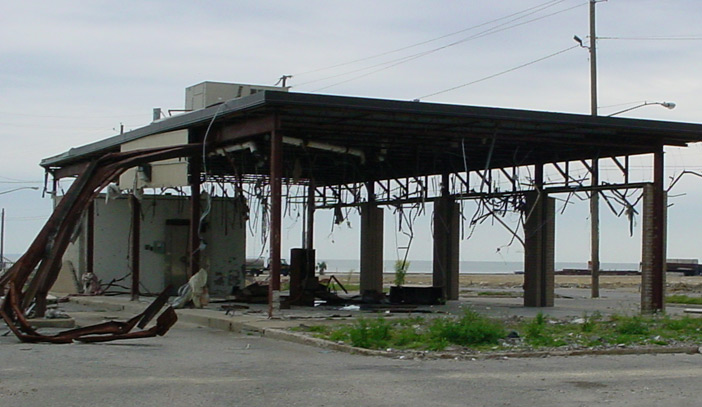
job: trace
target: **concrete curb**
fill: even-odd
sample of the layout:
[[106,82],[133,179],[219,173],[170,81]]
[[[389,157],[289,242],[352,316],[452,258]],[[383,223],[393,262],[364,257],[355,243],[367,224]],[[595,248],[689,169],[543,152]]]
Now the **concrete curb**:
[[[700,347],[695,345],[659,347],[558,350],[461,354],[438,352],[386,351],[360,348],[310,336],[303,333],[293,332],[287,329],[274,327],[266,327],[265,325],[278,322],[256,317],[250,317],[242,321],[243,316],[236,317],[225,315],[220,311],[201,309],[179,309],[177,312],[179,321],[205,327],[238,333],[245,332],[251,332],[258,333],[267,338],[353,354],[378,357],[435,360],[441,359],[470,360],[558,357],[624,355],[657,354],[695,354],[700,353]],[[96,307],[100,307],[113,311],[126,311],[136,313],[142,312],[149,304],[145,302],[134,302],[117,299],[104,299],[104,297],[71,297],[71,301],[78,304]]]
[[505,359],[514,358],[532,358],[555,357],[623,355],[654,354],[695,354],[700,353],[700,347],[691,345],[685,346],[657,347],[628,348],[594,349],[568,350],[564,351],[555,350],[541,351],[506,352],[471,354],[458,354],[438,352],[426,353],[375,350],[355,347],[309,336],[304,334],[278,329],[268,329],[262,334],[266,337],[281,340],[359,355],[398,358],[404,357],[410,359],[416,358],[433,360],[444,359],[467,360]]

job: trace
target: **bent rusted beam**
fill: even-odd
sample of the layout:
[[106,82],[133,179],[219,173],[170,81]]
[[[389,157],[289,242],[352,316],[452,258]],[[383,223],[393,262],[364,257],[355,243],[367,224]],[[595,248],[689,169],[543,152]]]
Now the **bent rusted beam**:
[[[0,305],[0,314],[15,335],[21,340],[31,342],[62,342],[78,340],[84,335],[105,333],[110,335],[101,340],[108,340],[161,335],[170,328],[177,318],[174,314],[159,321],[159,325],[149,330],[131,333],[133,327],[132,320],[121,324],[102,324],[52,336],[40,335],[27,322],[24,312],[34,298],[39,316],[44,312],[46,295],[57,279],[62,257],[70,241],[71,236],[83,213],[98,194],[113,180],[129,168],[145,163],[173,158],[189,156],[201,149],[202,144],[188,144],[177,146],[107,154],[91,162],[75,180],[27,251],[0,280],[0,293],[9,288],[8,294]],[[136,324],[139,319],[145,320],[144,325],[161,309],[165,302],[160,296],[155,302],[160,304],[155,311],[150,306],[148,319],[143,312],[133,323]],[[32,272],[37,270],[32,278]]]

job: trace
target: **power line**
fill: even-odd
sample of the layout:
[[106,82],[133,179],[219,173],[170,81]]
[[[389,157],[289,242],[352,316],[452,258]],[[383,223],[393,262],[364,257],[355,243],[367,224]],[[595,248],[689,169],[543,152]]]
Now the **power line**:
[[583,3],[578,5],[516,24],[510,26],[509,24],[524,17],[520,17],[503,24],[496,26],[460,40],[436,48],[393,60],[366,67],[320,79],[306,82],[298,86],[326,80],[382,66],[384,67],[352,78],[313,90],[315,92],[326,89],[358,79],[362,78],[381,71],[386,70],[398,65],[420,58],[462,43],[521,26],[546,18],[569,11],[576,8],[586,5],[588,3]]
[[664,37],[664,36],[630,37],[599,37],[598,35],[597,40],[631,40],[654,41],[695,41],[702,40],[702,36],[670,36]]
[[556,56],[564,53],[573,49],[581,47],[578,45],[577,45],[564,49],[546,56],[506,70],[489,76],[460,85],[456,86],[437,92],[426,95],[419,98],[420,99],[424,99],[433,96],[451,91],[487,80],[497,77],[534,64]]
[[392,50],[353,60],[295,74],[292,76],[300,76],[308,74],[336,68],[361,62],[377,58],[410,49],[446,38],[468,31],[469,31],[498,22],[536,9],[540,8],[540,11],[566,1],[567,0],[552,0],[533,7],[502,17],[476,25],[420,42]]

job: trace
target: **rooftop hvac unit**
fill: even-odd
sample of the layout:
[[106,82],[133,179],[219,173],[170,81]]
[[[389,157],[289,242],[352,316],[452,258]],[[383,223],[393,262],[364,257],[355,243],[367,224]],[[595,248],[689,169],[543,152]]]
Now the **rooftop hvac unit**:
[[243,97],[251,95],[261,91],[269,90],[280,91],[288,91],[289,87],[280,87],[217,82],[206,81],[186,88],[185,110],[196,110],[205,108],[229,100]]

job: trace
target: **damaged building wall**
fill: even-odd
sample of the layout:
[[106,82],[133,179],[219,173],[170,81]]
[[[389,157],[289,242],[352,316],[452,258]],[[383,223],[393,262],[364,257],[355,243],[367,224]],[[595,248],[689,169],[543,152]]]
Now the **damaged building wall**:
[[[162,292],[170,283],[176,289],[187,281],[189,218],[188,197],[145,195],[141,202],[140,292]],[[244,285],[242,273],[245,260],[245,242],[246,236],[245,221],[241,219],[239,199],[214,197],[211,202],[211,211],[203,223],[203,238],[207,244],[202,253],[202,267],[208,271],[208,284],[211,294],[218,296],[228,295],[234,285]],[[94,272],[103,284],[130,274],[129,248],[131,232],[130,217],[131,209],[127,195],[106,201],[103,196],[95,199],[94,238]],[[86,272],[87,222],[81,224],[81,233],[69,247],[64,256],[64,261],[69,260],[81,275]],[[127,287],[130,283],[130,278],[119,283]],[[203,209],[207,200],[202,199]]]

